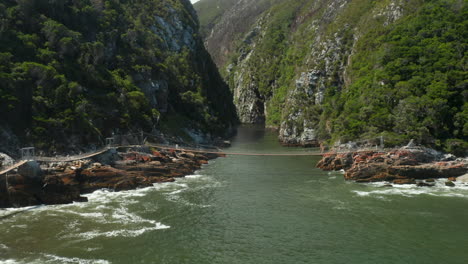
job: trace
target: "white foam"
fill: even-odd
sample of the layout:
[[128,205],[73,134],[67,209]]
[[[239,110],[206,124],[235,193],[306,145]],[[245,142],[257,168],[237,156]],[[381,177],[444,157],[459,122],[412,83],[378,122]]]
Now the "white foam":
[[0,249],[8,249],[9,247],[4,244],[0,244]]
[[204,208],[211,207],[211,205],[194,204],[183,198],[179,195],[181,193],[186,190],[178,190],[173,192],[167,193],[166,198],[167,196],[167,200],[180,204],[182,204],[186,206],[193,207]]
[[103,248],[101,247],[89,248],[89,247],[85,250],[89,252],[95,251],[101,249]]
[[88,194],[82,196],[84,196],[88,198],[88,202],[95,203],[109,203],[115,200],[116,199],[122,198],[127,199],[134,197],[142,197],[146,196],[148,192],[154,190],[154,188],[152,187],[146,187],[148,188],[136,189],[137,190],[123,191],[118,192],[110,191],[105,189],[94,191],[95,192]]
[[55,212],[65,213],[78,215],[85,218],[97,219],[102,218],[105,216],[102,212],[88,212],[90,213],[85,212],[81,212],[73,210],[66,210],[63,209],[54,211]]
[[445,183],[448,179],[437,179],[432,187],[419,187],[415,184],[393,184],[393,187],[384,188],[383,186],[390,183],[386,182],[371,183],[367,184],[373,190],[365,191],[360,191],[354,190],[353,192],[357,194],[358,196],[363,197],[371,196],[375,198],[384,199],[388,196],[394,195],[408,197],[413,197],[421,195],[427,195],[441,197],[451,197],[468,198],[468,185],[461,183],[455,182],[455,186],[453,187],[446,186]]
[[64,257],[48,254],[44,254],[42,255],[48,259],[49,260],[46,262],[52,261],[56,261],[60,263],[70,263],[89,264],[109,264],[112,262],[106,261],[108,260],[96,259],[84,259],[75,257],[71,258]]
[[185,177],[185,178],[190,179],[195,179],[203,177],[203,175],[188,175],[186,176]]
[[46,207],[42,205],[38,205],[39,206],[18,207],[20,208],[7,208],[0,210],[0,217],[1,217],[13,214],[14,213],[28,211],[35,209],[41,208],[42,207]]
[[14,228],[19,228],[24,229],[28,228],[28,226],[24,224],[22,225],[12,225],[9,227]]
[[160,223],[155,223],[155,225],[151,227],[147,227],[138,229],[131,230],[127,229],[108,231],[107,232],[93,231],[80,233],[76,235],[78,237],[87,240],[93,239],[97,237],[105,237],[109,238],[116,237],[136,237],[141,235],[145,233],[145,232],[164,229],[168,229],[171,227]]
[[16,260],[11,259],[1,260],[0,258],[0,264],[11,264],[26,263],[24,262],[19,262]]
[[154,186],[156,190],[164,190],[168,189],[170,190],[176,188],[188,188],[188,185],[185,183],[181,183],[179,179],[178,181],[173,182],[161,183],[155,183]]
[[186,190],[187,189],[179,189],[181,190],[177,190],[169,193],[169,195],[173,195],[178,194]]

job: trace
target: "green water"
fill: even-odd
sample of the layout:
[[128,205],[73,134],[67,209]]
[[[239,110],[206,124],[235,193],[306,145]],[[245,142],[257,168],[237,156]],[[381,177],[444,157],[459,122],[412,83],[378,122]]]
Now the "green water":
[[[444,187],[442,180],[434,188],[409,186],[386,188],[380,184],[368,185],[345,182],[340,172],[328,173],[313,168],[319,157],[273,157],[231,156],[213,161],[195,174],[174,183],[158,184],[151,188],[119,193],[99,191],[89,195],[89,203],[33,208],[0,221],[0,263],[243,263],[468,263],[468,185],[457,184],[455,188]],[[275,134],[256,127],[243,127],[233,142],[232,152],[303,152],[311,150],[280,147]]]

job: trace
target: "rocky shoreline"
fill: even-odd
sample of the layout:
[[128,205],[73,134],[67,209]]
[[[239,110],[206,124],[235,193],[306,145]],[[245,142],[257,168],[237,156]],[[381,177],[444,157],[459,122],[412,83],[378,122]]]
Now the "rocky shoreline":
[[103,189],[108,189],[114,191],[119,191],[147,187],[159,182],[172,182],[177,178],[192,174],[211,159],[223,156],[218,154],[193,152],[174,149],[159,149],[146,147],[112,149],[91,159],[81,160],[72,162],[50,163],[44,163],[40,164],[35,161],[29,161],[8,175],[0,175],[0,208],[32,206],[43,204],[49,205],[54,204],[65,204],[75,202],[86,202],[87,198],[80,195]]
[[402,148],[383,151],[375,150],[368,150],[354,151],[343,153],[330,152],[325,154],[322,159],[318,162],[317,167],[327,171],[335,171],[344,170],[344,179],[364,183],[385,181],[390,183],[399,184],[417,184],[420,186],[432,186],[433,179],[444,178],[448,178],[446,186],[453,186],[453,181],[462,176],[468,173],[468,159],[457,158],[449,154],[443,154],[432,149],[421,147],[404,147]]

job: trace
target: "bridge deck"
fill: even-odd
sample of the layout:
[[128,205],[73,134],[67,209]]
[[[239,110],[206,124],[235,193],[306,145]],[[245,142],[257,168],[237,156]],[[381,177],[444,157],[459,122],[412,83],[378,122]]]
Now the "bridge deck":
[[91,153],[87,153],[80,155],[68,157],[38,157],[40,156],[34,157],[34,161],[35,160],[43,162],[68,162],[85,159],[93,157],[101,154],[109,150],[107,149],[109,148],[104,148]]
[[[225,155],[248,156],[320,156],[324,154],[316,152],[304,153],[244,153],[228,152],[208,150],[199,149],[191,148],[179,148],[172,146],[165,146],[154,144],[146,144],[145,146],[168,150],[173,150],[189,152],[198,153],[212,154]],[[36,156],[31,159],[42,162],[68,162],[90,158],[101,154],[109,150],[107,147],[91,153],[87,153],[80,155],[68,157],[42,157]],[[20,160],[13,165],[0,171],[0,175],[4,174],[12,170],[16,169],[27,162],[27,160]],[[137,146],[115,146],[116,148],[123,147],[139,147]]]
[[9,167],[4,169],[5,170],[0,171],[0,175],[4,174],[19,167],[27,162],[27,160],[21,160]]
[[172,150],[191,152],[198,153],[214,154],[225,155],[249,156],[322,156],[323,154],[317,152],[303,153],[239,153],[233,152],[213,151],[201,150],[197,149],[183,148],[179,148],[163,146],[151,144],[146,145],[152,147],[153,147],[161,149]]

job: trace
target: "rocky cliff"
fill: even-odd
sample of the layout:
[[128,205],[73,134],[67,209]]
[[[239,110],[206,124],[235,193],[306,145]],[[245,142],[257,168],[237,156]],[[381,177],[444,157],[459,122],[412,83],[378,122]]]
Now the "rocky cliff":
[[130,0],[40,1],[6,1],[0,2],[0,152],[16,152],[18,146],[31,145],[49,151],[64,151],[102,144],[107,136],[135,131],[152,131],[159,130],[188,137],[192,134],[217,135],[225,133],[237,121],[231,93],[219,74],[215,65],[206,51],[198,31],[198,18],[189,0]]
[[[268,8],[262,7],[264,11],[238,15],[234,12],[225,12],[217,21],[229,21],[216,24],[206,38],[208,51],[214,54],[223,53],[231,59],[217,61],[232,90],[240,121],[247,123],[262,123],[279,129],[279,139],[286,144],[297,145],[314,145],[321,141],[331,142],[373,138],[384,135],[387,144],[400,144],[413,138],[422,143],[449,149],[467,145],[468,129],[468,104],[466,76],[467,31],[465,26],[467,11],[466,2],[457,0],[429,1],[412,1],[390,0],[381,1],[359,0],[296,0],[269,2]],[[243,28],[237,32],[240,39],[231,38],[232,48],[224,50],[223,45],[214,47],[210,44],[211,39],[225,38],[224,32],[230,32],[229,20],[234,24],[242,21]],[[249,4],[239,0],[236,4],[238,9],[254,10]],[[256,18],[247,20],[241,18],[250,14]],[[199,15],[203,17],[203,11],[199,9]]]
[[201,24],[201,32],[205,41],[206,46],[213,58],[216,64],[221,67],[228,61],[231,54],[238,48],[236,42],[242,39],[244,34],[249,30],[251,26],[265,10],[269,9],[273,5],[282,0],[259,0],[255,1],[247,0],[201,0],[194,5],[200,18]]

